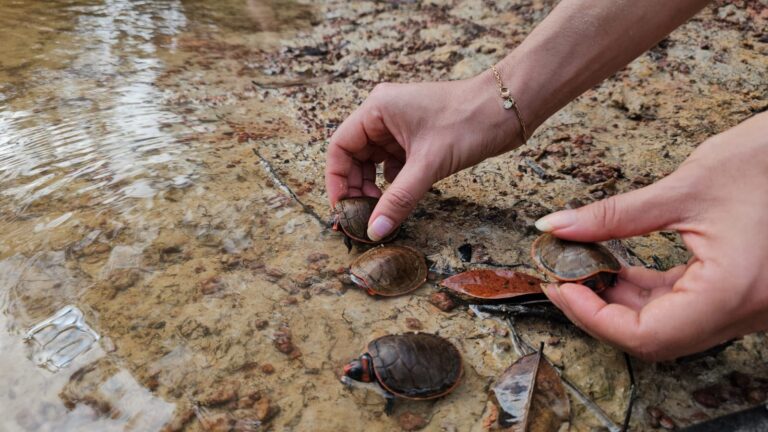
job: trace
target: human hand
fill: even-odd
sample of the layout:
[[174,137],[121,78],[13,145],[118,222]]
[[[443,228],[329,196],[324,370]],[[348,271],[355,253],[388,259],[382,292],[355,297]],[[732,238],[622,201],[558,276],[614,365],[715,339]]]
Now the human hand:
[[[332,205],[342,198],[360,196],[382,197],[369,220],[368,236],[374,240],[382,239],[403,221],[435,182],[485,159],[505,152],[521,144],[519,124],[512,113],[503,109],[493,80],[487,73],[469,80],[433,83],[395,84],[379,84],[361,106],[342,123],[331,139],[327,154],[325,178],[328,194]],[[383,194],[376,184],[376,166],[384,162],[384,177],[391,184]]]
[[677,230],[693,256],[688,263],[665,272],[658,272],[637,267],[623,269],[618,284],[598,295],[583,285],[571,284],[546,287],[546,295],[577,325],[595,337],[611,343],[636,356],[651,361],[666,360],[700,351],[733,338],[768,328],[768,113],[763,113],[701,144],[675,172],[655,184],[574,210],[567,210],[548,215],[537,222],[537,227],[565,239],[580,241],[599,241],[645,234],[657,230]]

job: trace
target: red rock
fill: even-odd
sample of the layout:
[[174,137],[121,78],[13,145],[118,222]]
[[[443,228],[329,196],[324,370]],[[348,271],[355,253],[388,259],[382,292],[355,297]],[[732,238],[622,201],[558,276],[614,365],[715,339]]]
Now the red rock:
[[720,401],[715,393],[715,389],[711,387],[703,389],[697,390],[693,392],[693,396],[694,400],[703,406],[709,408],[716,408],[720,406]]
[[424,327],[423,326],[420,320],[416,318],[409,317],[405,319],[406,327],[411,330],[420,330]]
[[446,293],[440,292],[436,292],[431,294],[429,300],[430,303],[439,309],[444,312],[448,312],[454,309],[456,306],[455,302]]
[[668,430],[673,430],[677,429],[677,426],[675,422],[671,418],[666,415],[662,415],[658,420],[660,426],[665,429]]
[[310,253],[306,258],[307,262],[311,263],[315,263],[321,261],[327,260],[330,256],[328,254],[317,252],[313,252],[315,253]]
[[202,281],[200,285],[200,290],[201,294],[206,295],[213,294],[221,290],[225,286],[223,282],[219,276],[212,276]]
[[427,421],[421,416],[410,411],[406,411],[398,417],[398,422],[401,428],[406,431],[413,431],[418,430],[423,428],[427,425]]
[[279,412],[279,407],[271,402],[268,397],[261,397],[256,403],[254,407],[254,413],[256,418],[260,421],[265,422],[270,420],[276,416]]

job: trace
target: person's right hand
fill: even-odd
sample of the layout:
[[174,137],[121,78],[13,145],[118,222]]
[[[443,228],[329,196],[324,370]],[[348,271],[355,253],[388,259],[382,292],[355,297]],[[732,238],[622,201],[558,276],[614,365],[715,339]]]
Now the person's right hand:
[[[469,80],[447,82],[404,84],[379,84],[362,105],[342,123],[331,139],[326,162],[326,185],[331,205],[346,197],[365,196],[382,197],[369,220],[368,236],[374,240],[382,239],[406,218],[433,183],[485,159],[503,153],[521,144],[519,124],[513,113],[503,109],[493,78],[486,73]],[[385,180],[392,183],[383,194],[376,184],[376,166],[383,162]]]

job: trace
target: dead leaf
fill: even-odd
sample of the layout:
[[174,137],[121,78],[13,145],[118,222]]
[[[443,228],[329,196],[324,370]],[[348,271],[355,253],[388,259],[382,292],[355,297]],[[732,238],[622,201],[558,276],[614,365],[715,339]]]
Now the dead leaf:
[[538,298],[545,298],[540,286],[544,281],[524,273],[502,269],[479,269],[461,273],[443,280],[440,284],[461,297],[470,301],[483,301],[518,300]]
[[541,349],[537,352],[521,357],[504,372],[494,385],[492,389],[492,399],[499,409],[498,420],[497,424],[500,429],[514,432],[552,432],[557,431],[570,420],[570,406],[563,384],[558,373],[542,354]]

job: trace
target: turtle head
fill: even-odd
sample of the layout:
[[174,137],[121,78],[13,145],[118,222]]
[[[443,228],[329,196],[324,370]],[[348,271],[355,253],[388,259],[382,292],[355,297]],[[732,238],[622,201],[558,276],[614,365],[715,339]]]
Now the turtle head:
[[366,353],[361,356],[357,359],[353,360],[344,366],[344,376],[352,380],[360,382],[371,382],[375,379],[373,378],[372,359],[370,355]]

